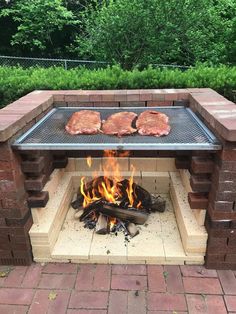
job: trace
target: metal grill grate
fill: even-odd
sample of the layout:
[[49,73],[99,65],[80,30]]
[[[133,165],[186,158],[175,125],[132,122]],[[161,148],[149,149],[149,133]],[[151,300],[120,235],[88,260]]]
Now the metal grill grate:
[[[21,150],[31,150],[35,149],[46,150],[101,150],[105,149],[132,150],[215,150],[221,149],[220,143],[216,138],[190,109],[182,107],[166,107],[138,108],[134,107],[124,108],[83,108],[55,108],[13,144],[14,147]],[[115,136],[110,136],[102,134],[90,135],[70,135],[65,130],[65,126],[72,114],[75,112],[84,109],[100,111],[102,120],[114,113],[124,111],[131,111],[139,114],[145,110],[154,110],[162,112],[168,115],[171,128],[170,135],[161,137],[147,136],[142,136],[137,134],[126,136],[119,138]]]

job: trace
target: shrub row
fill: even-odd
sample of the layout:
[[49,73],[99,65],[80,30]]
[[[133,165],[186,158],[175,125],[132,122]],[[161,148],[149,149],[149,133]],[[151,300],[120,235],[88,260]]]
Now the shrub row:
[[225,66],[215,67],[206,67],[201,65],[183,72],[177,69],[157,69],[149,68],[141,71],[136,69],[130,71],[122,70],[119,66],[115,66],[104,69],[90,70],[83,68],[79,68],[68,70],[59,67],[49,68],[32,68],[24,69],[20,67],[0,67],[0,107],[1,107],[30,92],[37,89],[39,90],[50,89],[56,90],[63,89],[134,89],[169,88],[208,87],[217,91],[230,99],[235,100],[233,92],[236,88],[236,67],[229,67]]

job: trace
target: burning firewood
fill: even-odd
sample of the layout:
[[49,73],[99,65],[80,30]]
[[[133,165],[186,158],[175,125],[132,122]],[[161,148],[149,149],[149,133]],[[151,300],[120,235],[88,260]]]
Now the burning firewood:
[[84,221],[86,217],[88,217],[93,211],[96,212],[97,212],[98,209],[102,206],[104,201],[102,200],[97,200],[90,204],[85,207],[84,210],[83,214],[80,217],[80,221]]
[[113,207],[110,203],[109,205],[103,204],[103,206],[97,210],[101,213],[108,216],[117,218],[123,221],[126,221],[138,224],[144,224],[146,221],[148,217],[148,215],[146,212],[132,208],[126,209],[114,206]]
[[[139,231],[135,224],[143,224],[147,221],[148,215],[151,211],[164,211],[165,206],[165,202],[159,198],[151,197],[150,193],[134,182],[134,175],[135,169],[131,164],[131,175],[129,179],[123,179],[119,171],[119,166],[113,152],[108,153],[108,163],[103,167],[104,175],[97,177],[87,183],[85,177],[81,177],[81,185],[77,194],[77,199],[72,202],[71,205],[76,211],[75,217],[84,223],[84,228],[95,229],[96,233],[100,234],[113,233],[123,230],[125,236],[132,237],[136,236],[139,232]],[[90,167],[92,161],[90,157],[88,165]],[[83,212],[81,215],[77,213],[83,208]]]
[[71,205],[73,209],[77,209],[81,207],[83,203],[84,198],[82,194],[79,192],[78,191],[77,198],[77,199],[72,202],[71,201]]
[[[133,189],[136,196],[135,200],[134,201],[134,206],[135,208],[141,199],[141,201],[142,207],[147,209],[150,208],[151,202],[151,197],[150,193],[140,186],[135,183],[133,183]],[[126,191],[129,184],[129,180],[125,179],[118,183],[118,185],[119,185],[123,195],[126,195]],[[128,200],[128,198],[125,199]]]

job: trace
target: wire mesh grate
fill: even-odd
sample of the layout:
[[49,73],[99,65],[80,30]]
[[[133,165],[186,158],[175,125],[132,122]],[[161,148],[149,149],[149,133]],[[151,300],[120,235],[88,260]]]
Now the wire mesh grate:
[[[220,144],[213,134],[208,130],[191,110],[183,107],[133,108],[83,108],[55,108],[32,128],[15,142],[14,146],[20,149],[73,149],[79,150],[86,149],[130,149],[145,150],[149,149],[190,150],[194,149],[207,150],[215,150],[220,149]],[[170,122],[171,130],[168,136],[157,137],[153,136],[142,136],[137,133],[132,135],[120,137],[101,134],[91,135],[70,135],[65,130],[65,126],[72,114],[77,111],[85,109],[99,111],[101,115],[101,119],[104,120],[109,116],[117,112],[127,111],[131,111],[139,114],[145,110],[152,109],[167,114]]]

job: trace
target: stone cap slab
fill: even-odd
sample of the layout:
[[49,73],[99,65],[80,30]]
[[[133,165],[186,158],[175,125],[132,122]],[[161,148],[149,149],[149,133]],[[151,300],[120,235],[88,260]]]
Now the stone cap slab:
[[118,102],[163,101],[190,100],[190,106],[194,111],[199,113],[210,125],[213,131],[216,130],[221,137],[228,141],[236,141],[236,108],[235,104],[231,102],[210,88],[188,88],[186,89],[146,89],[124,90],[54,90],[34,91],[22,97],[0,110],[0,142],[6,141],[23,128],[26,124],[30,122],[41,114],[56,102],[91,102],[95,103],[104,102]]
[[190,108],[197,112],[208,122],[212,129],[217,131],[220,136],[227,141],[236,141],[236,105],[219,94],[214,92],[208,92],[204,93],[190,93]]

